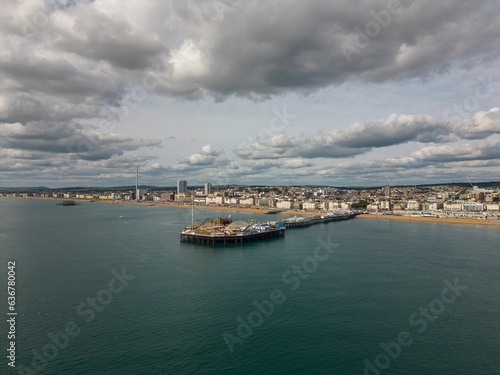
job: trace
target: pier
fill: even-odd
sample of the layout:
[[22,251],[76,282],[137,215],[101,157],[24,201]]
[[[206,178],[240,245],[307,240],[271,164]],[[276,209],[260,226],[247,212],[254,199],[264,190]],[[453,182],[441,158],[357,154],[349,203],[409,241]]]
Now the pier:
[[314,216],[309,218],[299,217],[294,217],[286,219],[282,221],[282,222],[286,229],[293,228],[307,227],[312,225],[330,222],[332,221],[336,221],[352,219],[356,217],[358,213],[347,213],[343,214],[334,214],[322,216]]
[[356,217],[357,213],[349,212],[343,213],[335,213],[322,216],[314,216],[309,218],[299,217],[292,217],[278,222],[256,223],[251,224],[243,221],[232,222],[231,218],[225,219],[221,218],[209,219],[197,226],[194,225],[194,218],[191,226],[186,228],[180,232],[180,240],[184,242],[204,244],[239,244],[267,239],[284,237],[286,229],[290,229],[304,227],[334,221],[347,220]]
[[275,229],[271,229],[267,231],[252,233],[245,233],[241,232],[234,234],[208,234],[190,233],[187,231],[181,231],[181,241],[185,242],[207,244],[239,244],[247,242],[257,241],[271,238],[284,237],[285,233],[285,228],[277,228]]

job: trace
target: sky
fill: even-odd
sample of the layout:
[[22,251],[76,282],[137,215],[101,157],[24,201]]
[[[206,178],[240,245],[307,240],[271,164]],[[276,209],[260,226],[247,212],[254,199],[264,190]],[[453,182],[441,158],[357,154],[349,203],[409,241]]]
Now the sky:
[[500,3],[493,0],[362,0],[274,0],[269,2],[249,0],[173,0],[169,1],[127,0],[22,0],[0,0],[0,187],[43,186],[49,187],[134,185],[136,167],[140,167],[140,184],[173,187],[180,178],[192,186],[210,182],[214,185],[236,184],[353,186],[429,184],[465,181],[500,181]]

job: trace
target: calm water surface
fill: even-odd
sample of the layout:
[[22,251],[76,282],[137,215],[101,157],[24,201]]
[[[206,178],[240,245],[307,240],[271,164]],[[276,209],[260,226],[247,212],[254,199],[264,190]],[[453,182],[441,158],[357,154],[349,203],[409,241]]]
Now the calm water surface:
[[[72,207],[57,206],[55,201],[0,199],[0,231],[1,283],[7,285],[7,261],[16,260],[17,285],[16,366],[38,367],[36,374],[361,374],[414,374],[439,375],[500,374],[500,231],[497,227],[463,226],[358,219],[287,231],[286,238],[235,246],[215,247],[179,243],[179,230],[189,224],[191,212],[183,209],[88,203]],[[232,213],[234,219],[276,220],[277,216]],[[198,219],[230,214],[219,212],[202,211],[195,213]],[[7,366],[6,357],[2,356],[0,374],[21,373]],[[7,313],[6,288],[0,287],[2,315]],[[447,281],[468,288],[442,293]],[[5,354],[7,340],[3,323],[0,346]],[[74,336],[65,340],[61,333],[69,327]],[[393,344],[403,332],[405,346]],[[380,345],[388,345],[392,358]],[[269,306],[271,297],[280,302]],[[61,348],[51,345],[54,339]],[[265,310],[260,314],[257,305]]]

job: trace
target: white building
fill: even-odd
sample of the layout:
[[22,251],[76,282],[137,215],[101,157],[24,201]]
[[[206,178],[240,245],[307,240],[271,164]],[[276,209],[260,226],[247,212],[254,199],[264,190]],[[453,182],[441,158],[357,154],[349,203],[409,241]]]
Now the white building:
[[213,196],[208,196],[205,198],[206,204],[206,205],[215,204],[216,204],[216,198]]
[[313,211],[318,209],[318,204],[314,202],[304,202],[302,206],[303,211],[304,210]]
[[473,212],[480,212],[484,211],[484,205],[481,203],[466,203],[464,204],[463,205],[463,209],[464,211]]
[[331,210],[337,210],[341,208],[341,203],[339,202],[329,202],[329,204],[328,209]]
[[255,201],[254,197],[250,197],[248,198],[240,199],[240,205],[248,205],[252,206],[255,205]]
[[489,211],[500,211],[500,204],[496,203],[498,204],[487,204],[486,206],[486,210]]
[[437,211],[441,209],[442,208],[442,204],[438,203],[430,203],[429,206],[429,211]]
[[342,203],[341,204],[341,209],[344,210],[351,210],[352,206],[352,202],[344,202]]
[[279,209],[283,209],[288,210],[292,209],[293,206],[293,202],[289,201],[279,201],[278,203],[277,201],[276,207]]
[[447,211],[462,211],[463,209],[463,203],[459,202],[446,202],[444,205],[444,210]]
[[409,200],[408,203],[407,208],[408,206],[408,210],[413,211],[417,211],[421,210],[421,205],[418,201],[414,200]]
[[385,211],[392,211],[393,206],[391,201],[381,201],[380,204],[380,210]]
[[226,203],[229,204],[235,204],[235,205],[239,204],[239,199],[237,198],[226,198]]
[[137,189],[136,192],[136,200],[139,201],[142,199],[145,193],[145,190],[143,189]]
[[204,188],[204,193],[207,195],[212,193],[212,184],[210,183],[205,183]]

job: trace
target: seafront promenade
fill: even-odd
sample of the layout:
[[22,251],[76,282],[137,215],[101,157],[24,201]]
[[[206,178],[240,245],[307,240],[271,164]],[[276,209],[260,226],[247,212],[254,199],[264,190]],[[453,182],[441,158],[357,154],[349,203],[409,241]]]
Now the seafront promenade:
[[[448,224],[471,225],[500,226],[500,220],[474,219],[469,218],[431,217],[402,216],[378,214],[360,214],[356,218],[364,219],[387,220],[392,220],[414,222],[420,222]],[[122,201],[102,200],[98,200],[92,203],[122,204],[142,206],[182,208],[191,210],[191,205],[187,204],[182,204],[158,202],[135,202],[131,201],[127,202]],[[263,214],[268,210],[255,208],[218,206],[211,205],[207,206],[201,205],[194,205],[195,209],[232,212],[241,212],[259,214]],[[325,214],[320,211],[287,210],[279,212],[279,215],[304,216],[315,216]],[[7,198],[10,199],[41,199],[57,201],[61,201],[64,199],[54,198],[37,198],[30,197],[28,198]],[[87,200],[75,200],[78,202],[90,202]]]
[[500,226],[500,220],[475,219],[467,218],[452,218],[444,217],[440,218],[434,217],[426,217],[404,216],[389,215],[371,214],[362,214],[357,216],[357,218],[365,219],[386,220],[417,222],[437,223],[446,224],[471,225],[498,226]]

